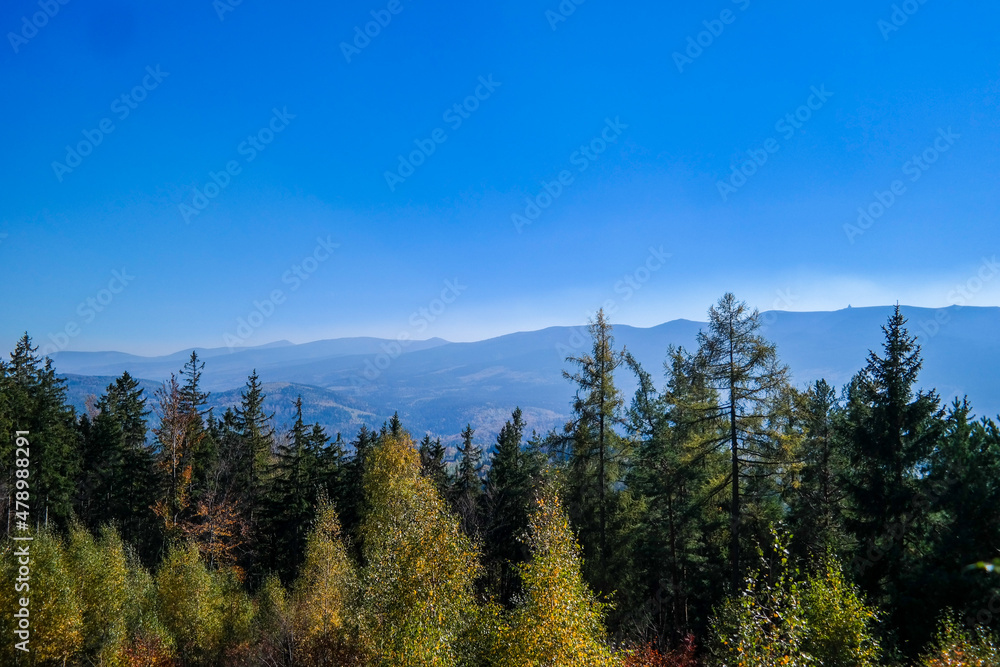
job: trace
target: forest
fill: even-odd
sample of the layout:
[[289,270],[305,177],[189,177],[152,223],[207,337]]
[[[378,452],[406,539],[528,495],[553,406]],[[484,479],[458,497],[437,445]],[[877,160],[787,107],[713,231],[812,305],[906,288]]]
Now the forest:
[[[590,322],[587,351],[564,360],[570,419],[561,429],[538,434],[515,408],[499,433],[482,434],[467,426],[455,451],[434,434],[410,434],[400,417],[346,435],[305,422],[300,398],[293,424],[280,425],[265,411],[262,379],[251,373],[238,404],[220,414],[208,409],[197,352],[151,397],[125,372],[79,414],[67,403],[65,383],[26,333],[0,367],[0,463],[3,511],[0,662],[5,665],[383,665],[696,667],[1000,665],[1000,559],[1000,432],[994,420],[976,417],[970,398],[945,404],[934,390],[920,388],[921,351],[898,307],[883,327],[883,341],[845,387],[797,383],[761,330],[760,314],[728,293],[710,308],[696,349],[665,349],[663,369],[646,369],[614,341],[613,328],[602,311]],[[17,648],[21,599],[30,600],[28,651]],[[30,581],[15,591],[24,539],[30,537]],[[639,388],[629,397],[618,388],[626,377]]]

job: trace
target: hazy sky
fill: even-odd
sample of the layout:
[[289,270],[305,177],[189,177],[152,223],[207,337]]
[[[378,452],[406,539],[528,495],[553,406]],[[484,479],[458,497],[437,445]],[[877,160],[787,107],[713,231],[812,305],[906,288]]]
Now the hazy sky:
[[0,93],[3,112],[0,170],[0,347],[9,350],[24,329],[49,347],[159,353],[196,345],[212,347],[360,335],[477,339],[506,332],[581,322],[603,302],[614,309],[613,321],[645,326],[680,317],[696,319],[727,289],[763,309],[815,310],[899,302],[924,306],[1000,304],[996,222],[1000,201],[1000,47],[997,4],[934,1],[817,3],[714,0],[690,3],[531,0],[507,3],[432,3],[422,0],[281,3],[253,0],[110,2],[8,0],[0,10]]

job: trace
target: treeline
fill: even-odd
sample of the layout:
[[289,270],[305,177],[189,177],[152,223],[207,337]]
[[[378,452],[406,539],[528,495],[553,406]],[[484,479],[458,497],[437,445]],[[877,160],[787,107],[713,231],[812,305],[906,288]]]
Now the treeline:
[[[0,420],[6,529],[3,566],[14,580],[13,535],[21,535],[14,506],[14,430],[31,432],[31,531],[34,536],[31,658],[3,645],[10,664],[218,664],[695,665],[753,665],[1000,664],[992,635],[1000,605],[1000,579],[973,564],[996,557],[1000,546],[1000,433],[992,420],[974,420],[968,400],[943,406],[934,391],[917,391],[921,352],[898,309],[883,328],[885,343],[841,392],[821,380],[804,390],[793,387],[773,345],[760,334],[759,315],[727,293],[712,309],[696,350],[668,350],[662,385],[615,341],[603,312],[590,324],[591,350],[567,360],[566,378],[576,386],[572,419],[560,432],[529,433],[518,408],[496,436],[489,458],[471,425],[463,431],[455,461],[429,433],[415,444],[397,417],[375,430],[363,426],[350,443],[303,420],[300,400],[288,432],[275,432],[256,372],[249,377],[240,404],[218,416],[208,409],[197,354],[149,400],[126,372],[79,416],[66,403],[65,386],[25,334],[0,370]],[[615,384],[627,372],[639,381],[635,396],[625,397]],[[0,592],[0,606],[14,608],[13,586]]]

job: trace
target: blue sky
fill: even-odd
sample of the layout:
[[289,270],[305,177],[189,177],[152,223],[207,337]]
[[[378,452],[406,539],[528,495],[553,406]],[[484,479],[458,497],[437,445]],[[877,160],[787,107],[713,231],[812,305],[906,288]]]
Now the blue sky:
[[[614,307],[613,321],[645,326],[680,317],[696,319],[727,289],[762,309],[814,310],[900,302],[919,306],[1000,305],[1000,280],[974,280],[997,251],[1000,157],[1000,44],[994,36],[1000,9],[991,3],[893,2],[793,3],[750,0],[679,3],[533,0],[494,6],[378,0],[282,5],[258,0],[159,2],[9,1],[0,10],[0,98],[3,108],[0,172],[0,337],[8,350],[22,330],[54,348],[161,353],[192,346],[246,345],[358,335],[429,337],[468,340],[551,325],[581,323],[602,303]],[[973,280],[974,290],[957,298],[955,288]],[[874,215],[858,227],[859,207]]]

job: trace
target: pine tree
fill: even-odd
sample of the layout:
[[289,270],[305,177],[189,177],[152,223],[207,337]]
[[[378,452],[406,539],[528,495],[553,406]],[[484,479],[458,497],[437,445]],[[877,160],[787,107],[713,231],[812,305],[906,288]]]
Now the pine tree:
[[568,507],[570,517],[579,528],[590,580],[596,584],[599,591],[606,594],[611,591],[613,577],[610,571],[609,523],[616,520],[611,514],[619,501],[617,487],[623,479],[627,468],[629,451],[628,441],[615,430],[625,426],[623,412],[624,400],[614,381],[614,371],[625,363],[625,354],[614,350],[612,328],[601,309],[589,326],[592,343],[592,352],[578,357],[567,357],[566,361],[580,367],[577,373],[563,372],[564,377],[578,385],[573,407],[573,420],[566,424],[564,431],[573,439],[568,475],[569,490]]
[[482,500],[482,513],[485,523],[483,530],[486,568],[489,587],[503,604],[510,604],[519,584],[517,566],[525,561],[527,554],[517,539],[528,527],[528,518],[535,492],[535,485],[539,482],[543,463],[536,452],[525,448],[523,442],[525,425],[520,408],[516,408],[497,436],[497,443],[485,481],[485,490]]
[[313,434],[303,421],[301,395],[295,401],[296,418],[286,443],[278,448],[275,476],[272,482],[271,501],[272,505],[267,522],[269,539],[273,541],[275,560],[274,564],[284,581],[290,581],[303,556],[309,527],[312,522],[319,483],[319,456]]
[[418,448],[421,461],[421,472],[433,482],[438,493],[444,497],[448,494],[452,481],[449,474],[446,459],[446,450],[439,437],[432,441],[430,434],[425,434]]
[[805,397],[804,415],[806,422],[806,435],[802,449],[803,468],[800,482],[789,500],[790,523],[795,544],[803,554],[816,558],[825,557],[829,552],[843,556],[848,544],[848,536],[844,523],[846,500],[843,479],[847,471],[846,451],[836,429],[836,421],[839,417],[839,407],[834,389],[823,380],[816,382]]
[[458,447],[459,461],[457,473],[452,488],[453,504],[457,513],[460,518],[463,531],[473,537],[478,537],[480,530],[478,511],[482,490],[481,464],[482,450],[474,441],[474,429],[468,424],[461,434],[462,442]]
[[637,436],[636,462],[628,477],[628,485],[645,500],[633,568],[638,570],[642,589],[632,606],[633,623],[649,633],[647,638],[663,647],[680,644],[690,633],[703,634],[712,606],[721,594],[719,583],[724,577],[722,550],[727,485],[718,483],[725,478],[727,466],[725,455],[713,446],[721,427],[720,419],[703,418],[717,403],[717,396],[693,366],[683,349],[670,347],[666,363],[667,384],[662,394],[655,389],[650,375],[630,356],[628,361],[639,381],[629,412],[630,430]]
[[931,453],[943,427],[937,393],[913,390],[922,364],[920,347],[906,329],[906,321],[897,305],[884,330],[883,356],[870,352],[867,365],[849,385],[843,431],[849,445],[848,492],[852,503],[848,524],[857,538],[857,548],[853,564],[862,585],[875,601],[889,608],[892,622],[902,630],[904,642],[911,636],[902,621],[909,615],[900,604],[906,572],[916,551],[921,550],[927,528],[927,514],[931,506],[925,474]]
[[[73,502],[80,473],[82,445],[73,408],[67,405],[65,381],[56,376],[51,359],[39,357],[26,332],[18,342],[4,371],[2,386],[7,413],[6,421],[12,427],[4,439],[6,462],[13,461],[13,431],[26,431],[30,442],[31,518],[36,525],[52,523],[58,526],[65,526],[73,510]],[[14,467],[5,464],[7,472],[5,503],[8,517],[13,510],[9,492],[13,484]]]
[[775,423],[779,410],[776,404],[787,389],[787,369],[779,363],[774,345],[759,334],[760,319],[758,310],[749,311],[745,303],[737,301],[733,293],[727,293],[709,311],[708,329],[698,334],[699,349],[694,361],[698,373],[704,377],[708,387],[718,392],[719,402],[703,412],[702,418],[727,420],[722,436],[708,444],[711,449],[724,447],[729,450],[730,466],[728,481],[731,490],[730,507],[730,582],[732,591],[741,590],[740,537],[746,503],[741,494],[745,483],[756,484],[780,470],[779,466],[788,462],[788,458],[780,446],[780,435]]

